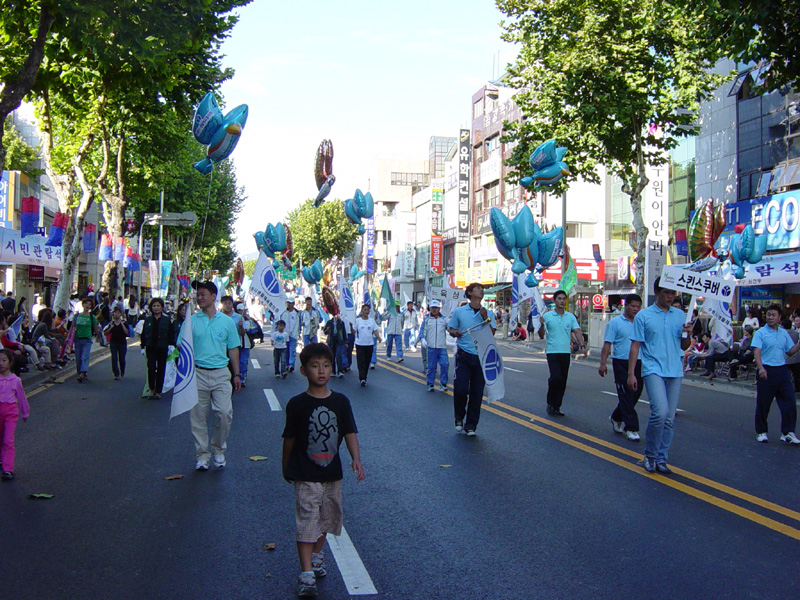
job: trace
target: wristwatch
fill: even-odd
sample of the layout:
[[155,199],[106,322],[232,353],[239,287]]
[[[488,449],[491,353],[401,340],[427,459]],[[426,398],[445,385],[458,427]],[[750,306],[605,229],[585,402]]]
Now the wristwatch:
[[241,375],[240,373],[236,373],[232,376],[236,377],[240,377],[241,379]]

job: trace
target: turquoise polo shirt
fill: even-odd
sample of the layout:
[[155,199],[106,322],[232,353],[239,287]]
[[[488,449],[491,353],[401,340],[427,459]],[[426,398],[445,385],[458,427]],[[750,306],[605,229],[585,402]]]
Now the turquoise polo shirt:
[[685,313],[677,308],[671,307],[665,312],[654,303],[645,309],[641,310],[634,319],[632,341],[637,341],[641,343],[639,355],[642,361],[642,376],[654,374],[663,377],[683,377],[683,371],[681,342],[682,330],[685,320]]
[[609,321],[604,334],[604,341],[613,344],[613,348],[611,356],[613,359],[628,360],[630,351],[631,341],[631,337],[633,333],[633,321],[628,320],[624,315],[619,315]]
[[577,320],[573,314],[565,310],[563,315],[559,315],[554,309],[544,314],[544,322],[546,330],[546,339],[545,354],[551,354],[562,353],[571,354],[571,331],[580,328]]
[[755,333],[751,344],[751,348],[761,348],[761,359],[763,365],[776,367],[786,365],[786,354],[794,345],[791,338],[786,330],[779,326],[776,330],[769,326],[765,326],[758,329]]
[[[463,331],[481,323],[480,308],[477,312],[467,304],[457,308],[450,319],[448,327]],[[475,355],[478,354],[475,342],[468,332],[457,339],[457,347],[467,353]],[[495,317],[493,311],[487,309],[487,314],[490,320],[491,326],[496,329]]]
[[241,341],[236,326],[231,318],[218,310],[211,319],[202,311],[192,315],[191,319],[195,362],[196,366],[208,369],[226,368],[229,362],[227,350],[241,347]]

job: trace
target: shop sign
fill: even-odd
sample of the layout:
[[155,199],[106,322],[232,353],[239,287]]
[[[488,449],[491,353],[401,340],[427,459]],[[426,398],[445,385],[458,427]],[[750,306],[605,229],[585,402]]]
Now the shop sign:
[[44,274],[45,267],[38,265],[28,265],[28,276],[30,281],[44,281]]
[[441,236],[432,236],[431,241],[430,268],[435,274],[442,274],[442,257],[443,245]]
[[461,243],[468,242],[470,230],[470,211],[472,155],[472,148],[469,129],[461,129],[459,134],[458,181],[458,229],[457,242]]
[[767,250],[780,250],[800,248],[800,195],[797,191],[793,191],[726,205],[727,221],[723,239],[734,232],[735,225],[751,223],[756,235],[767,235]]
[[[605,281],[605,261],[598,263],[593,259],[577,258],[573,258],[577,271],[577,278],[580,280],[601,281]],[[562,276],[560,259],[556,264],[543,271],[540,279],[551,279],[560,280]]]

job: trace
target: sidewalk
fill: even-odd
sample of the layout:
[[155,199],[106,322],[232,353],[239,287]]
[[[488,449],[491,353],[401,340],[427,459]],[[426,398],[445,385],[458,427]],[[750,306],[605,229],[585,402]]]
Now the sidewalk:
[[[700,388],[709,388],[719,392],[755,398],[756,394],[755,380],[751,377],[747,380],[742,379],[731,381],[719,376],[711,381],[700,376],[700,371],[684,373],[683,384]],[[501,346],[532,354],[544,355],[545,341],[537,339],[522,342],[518,341],[504,340],[496,335],[496,343]],[[574,355],[572,363],[580,363],[597,368],[600,362],[600,352],[591,350],[589,356],[585,358],[581,355]]]
[[[76,370],[75,361],[73,357],[61,370],[53,370],[39,371],[30,365],[31,370],[27,373],[23,373],[20,375],[25,393],[29,394],[35,390],[51,383],[55,383],[59,380],[64,381],[68,376],[77,375]],[[108,346],[101,346],[96,341],[92,346],[90,357],[90,362],[103,353],[109,354]]]

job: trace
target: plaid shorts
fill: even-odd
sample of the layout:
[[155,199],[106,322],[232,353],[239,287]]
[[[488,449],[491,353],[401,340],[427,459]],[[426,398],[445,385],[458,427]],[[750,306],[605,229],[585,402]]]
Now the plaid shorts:
[[306,543],[315,543],[324,533],[330,533],[337,536],[341,535],[342,523],[342,481],[330,482],[312,482],[294,481],[296,504],[296,520],[297,530],[296,541]]

